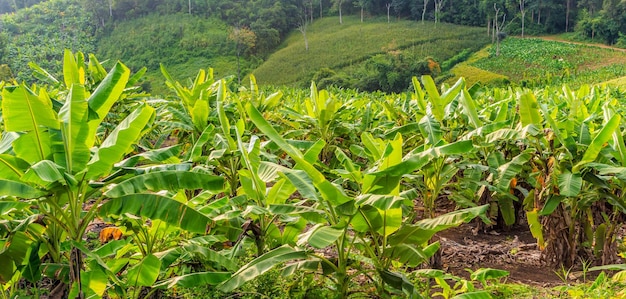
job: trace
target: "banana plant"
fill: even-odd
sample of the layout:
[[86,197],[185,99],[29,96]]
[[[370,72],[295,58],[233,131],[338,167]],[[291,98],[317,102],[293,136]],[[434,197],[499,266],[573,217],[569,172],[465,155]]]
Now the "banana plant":
[[[115,182],[116,164],[131,152],[154,118],[154,109],[144,104],[137,107],[111,131],[101,130],[104,119],[131,82],[131,71],[119,61],[92,91],[85,89],[85,63],[76,61],[84,56],[65,51],[64,79],[67,92],[49,92],[44,88],[31,89],[24,85],[6,86],[2,91],[2,111],[5,125],[3,136],[14,136],[3,140],[2,149],[0,187],[2,194],[11,194],[11,198],[27,202],[33,215],[23,220],[19,229],[13,229],[7,241],[20,237],[24,227],[40,232],[31,243],[41,246],[39,252],[44,252],[46,257],[31,255],[32,265],[36,266],[38,261],[50,259],[51,265],[42,264],[36,268],[67,269],[56,273],[69,273],[70,297],[82,298],[93,294],[101,295],[101,289],[94,290],[96,272],[84,272],[82,245],[87,226],[96,217],[101,203],[112,196],[103,194],[107,186]],[[184,204],[170,198],[156,196],[143,198],[153,204],[172,208],[166,216],[154,209],[137,209],[146,204],[138,198],[126,198],[111,200],[107,204],[117,203],[124,208],[118,208],[119,213],[136,213],[178,224],[186,209]],[[11,272],[19,271],[23,258],[13,256],[5,249],[1,252]],[[162,172],[163,176],[152,174],[156,178],[142,183],[178,179],[178,173]],[[194,180],[220,180],[212,176],[200,173],[186,172],[181,176],[200,177]],[[60,98],[53,99],[49,96],[58,94]],[[97,138],[99,131],[107,134]],[[57,109],[54,103],[61,103]]]
[[[331,182],[308,160],[307,156],[292,146],[268,123],[254,106],[246,104],[245,108],[250,119],[265,136],[278,145],[295,163],[294,168],[278,167],[286,178],[295,186],[307,204],[301,205],[287,203],[269,206],[275,213],[306,219],[312,226],[300,235],[295,245],[283,245],[260,256],[240,269],[219,286],[221,290],[231,291],[257,276],[285,262],[290,262],[284,270],[285,276],[299,270],[318,272],[325,276],[332,282],[339,297],[344,298],[351,295],[354,276],[363,274],[371,280],[380,296],[388,296],[391,290],[417,297],[416,289],[402,274],[393,270],[393,261],[400,261],[413,266],[419,265],[438,249],[439,243],[428,244],[428,240],[438,231],[461,224],[483,213],[486,207],[480,207],[456,212],[433,219],[426,219],[414,224],[403,223],[403,208],[408,201],[400,195],[400,178],[406,173],[410,173],[441,152],[454,151],[449,148],[437,148],[421,155],[416,154],[404,159],[402,155],[402,139],[400,135],[388,143],[375,168],[367,173],[361,173],[345,155],[339,158],[346,166],[345,172],[352,172],[355,178],[362,177],[360,193],[353,197]],[[329,257],[308,248],[332,250],[333,254]]]
[[[602,106],[598,96],[602,92],[583,87],[575,93],[564,87],[562,93],[550,90],[544,92],[545,99],[566,108],[559,111],[549,111],[546,106],[533,105],[526,107],[520,107],[520,114],[525,115],[526,121],[537,124],[545,119],[546,126],[551,132],[542,143],[534,148],[543,148],[546,153],[536,157],[531,162],[535,169],[534,190],[530,192],[525,200],[529,225],[541,248],[545,245],[544,257],[549,263],[571,265],[580,257],[588,259],[600,258],[606,261],[610,255],[614,231],[613,220],[625,211],[619,207],[623,204],[618,197],[613,196],[610,185],[619,180],[610,179],[618,173],[605,170],[616,165],[607,156],[619,161],[623,161],[621,153],[624,145],[621,135],[621,117],[610,108],[611,99]],[[602,217],[594,217],[592,208],[605,201],[612,207]],[[591,254],[584,253],[584,247],[590,248]]]

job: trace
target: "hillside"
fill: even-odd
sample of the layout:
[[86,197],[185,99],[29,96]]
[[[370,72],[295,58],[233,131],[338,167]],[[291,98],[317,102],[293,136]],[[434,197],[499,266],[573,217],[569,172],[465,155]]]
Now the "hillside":
[[513,37],[502,40],[500,55],[496,55],[495,46],[491,46],[474,54],[468,61],[458,65],[452,70],[456,78],[461,77],[467,78],[469,83],[479,82],[490,85],[499,85],[511,83],[524,86],[537,87],[566,84],[575,87],[585,84],[596,84],[615,79],[626,75],[626,53],[621,49],[615,49],[586,44],[551,40],[555,38],[517,38]]
[[345,72],[349,76],[357,72],[358,65],[379,54],[402,55],[420,59],[431,56],[439,65],[467,48],[471,52],[476,51],[488,43],[489,39],[484,28],[470,27],[441,23],[435,25],[433,22],[420,22],[396,20],[388,24],[386,19],[371,19],[361,23],[357,16],[344,17],[344,23],[339,25],[337,17],[330,17],[315,21],[306,32],[310,50],[306,51],[303,35],[299,31],[295,31],[283,42],[283,47],[270,56],[267,61],[253,72],[260,84],[293,85],[302,85],[313,78],[316,72],[324,68],[328,68],[337,73]]
[[[164,85],[164,79],[159,69],[159,65],[163,64],[174,78],[187,78],[195,76],[198,70],[213,67],[215,71],[215,75],[219,77],[236,74],[236,57],[234,51],[234,43],[228,40],[228,25],[217,19],[211,19],[185,14],[159,15],[154,14],[141,18],[119,22],[111,32],[101,36],[97,43],[97,57],[114,61],[121,60],[132,69],[147,68],[145,88],[156,94],[161,94],[167,91]],[[244,58],[243,63],[245,72],[248,64]]]
[[35,62],[45,69],[49,70],[55,76],[59,75],[64,48],[93,54],[95,47],[95,28],[90,21],[89,14],[82,9],[80,0],[57,0],[43,2],[7,15],[2,16],[2,25],[0,29],[0,64],[6,64],[10,67],[13,77],[20,80],[32,81],[32,72],[28,66],[28,62]]

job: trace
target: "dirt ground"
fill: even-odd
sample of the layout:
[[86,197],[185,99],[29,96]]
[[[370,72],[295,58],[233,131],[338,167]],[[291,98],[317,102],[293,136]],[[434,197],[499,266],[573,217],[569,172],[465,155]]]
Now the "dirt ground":
[[[447,230],[439,234],[442,251],[443,269],[457,276],[468,278],[470,274],[467,269],[475,270],[481,268],[491,268],[509,271],[510,275],[505,282],[510,283],[517,283],[548,288],[564,284],[564,275],[567,276],[567,283],[583,282],[583,276],[582,265],[576,265],[570,269],[556,269],[541,262],[541,253],[536,244],[536,240],[532,236],[528,228],[522,225],[517,225],[507,231],[496,231],[476,233],[473,225],[469,224]],[[593,280],[600,273],[596,272],[586,272],[586,281]]]

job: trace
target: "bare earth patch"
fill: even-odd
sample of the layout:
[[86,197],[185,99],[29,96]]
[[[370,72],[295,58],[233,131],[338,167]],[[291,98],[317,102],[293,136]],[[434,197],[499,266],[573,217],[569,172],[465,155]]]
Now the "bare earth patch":
[[444,269],[452,274],[463,277],[468,278],[470,273],[466,269],[475,270],[481,268],[491,268],[505,270],[511,272],[506,282],[519,283],[544,287],[552,287],[563,283],[553,268],[543,265],[540,260],[540,252],[534,239],[527,228],[522,226],[517,226],[506,232],[499,232],[479,233],[474,235],[472,225],[465,225],[458,228],[450,229],[440,234],[440,239],[442,250],[442,258]]

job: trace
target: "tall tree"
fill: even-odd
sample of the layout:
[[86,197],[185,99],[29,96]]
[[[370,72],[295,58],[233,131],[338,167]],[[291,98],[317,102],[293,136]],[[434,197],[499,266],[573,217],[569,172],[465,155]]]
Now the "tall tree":
[[496,5],[498,4],[494,3],[494,8],[495,12],[494,17],[494,34],[496,42],[496,56],[500,56],[500,43],[503,37],[502,29],[503,29],[506,19],[506,14],[502,14],[502,20],[499,24],[499,20],[500,8]]
[[526,12],[525,5],[525,0],[519,0],[519,5],[521,16],[521,35],[522,39],[524,37],[525,21],[525,16]]
[[343,0],[334,0],[334,7],[338,10],[339,16],[339,23],[342,24],[343,24],[342,13],[342,8]]
[[307,34],[306,36],[308,24],[307,25],[306,15],[305,17],[301,19],[301,21],[298,26],[297,29],[302,33],[305,45],[305,51],[307,51],[308,53],[309,47],[307,36]]
[[246,51],[255,47],[256,41],[256,36],[253,31],[245,27],[231,27],[229,35],[229,39],[235,43],[235,50],[237,58],[237,67],[238,83],[241,84],[241,75],[240,56]]
[[425,15],[427,10],[427,5],[428,7],[429,0],[423,0],[423,6],[421,18],[422,23],[424,23],[425,19]]
[[390,13],[391,3],[386,3],[387,14],[387,18],[389,24],[390,22]]
[[440,18],[440,13],[443,7],[446,3],[446,0],[434,0],[435,12],[435,23],[439,23],[438,22]]

